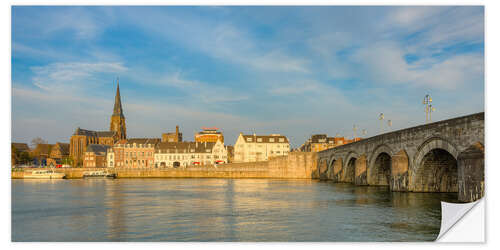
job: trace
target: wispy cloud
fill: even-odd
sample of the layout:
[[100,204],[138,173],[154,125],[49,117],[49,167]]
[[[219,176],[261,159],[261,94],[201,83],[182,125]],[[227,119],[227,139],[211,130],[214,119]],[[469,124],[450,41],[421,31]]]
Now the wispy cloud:
[[[142,28],[163,36],[168,39],[177,42],[194,50],[202,52],[212,57],[252,67],[254,69],[266,71],[289,72],[309,72],[308,65],[308,59],[292,56],[278,48],[263,49],[262,41],[257,42],[245,31],[243,27],[237,27],[229,22],[223,23],[215,22],[209,19],[187,15],[180,15],[172,12],[164,13],[153,10],[148,13],[148,18],[144,18],[143,13],[136,11],[131,11],[125,12],[134,20],[133,25],[138,25]],[[165,26],[171,27],[168,29],[162,29]],[[157,26],[161,22],[163,26]],[[179,36],[180,32],[184,35]]]
[[46,91],[54,91],[59,92],[62,90],[67,91],[70,89],[80,89],[82,88],[81,84],[87,84],[91,85],[96,79],[97,74],[102,73],[122,73],[128,70],[121,62],[114,62],[110,63],[104,62],[93,63],[81,62],[74,62],[70,63],[54,63],[44,66],[38,66],[30,67],[34,75],[31,82],[36,86]]
[[456,89],[467,84],[482,84],[482,80],[484,76],[484,63],[482,55],[472,54],[458,55],[449,58],[441,62],[436,62],[428,65],[425,61],[409,64],[404,58],[406,53],[398,44],[390,43],[378,43],[358,50],[351,58],[355,63],[361,66],[359,69],[363,78],[368,81],[369,80],[384,84],[411,84],[417,86],[427,86],[435,88]]

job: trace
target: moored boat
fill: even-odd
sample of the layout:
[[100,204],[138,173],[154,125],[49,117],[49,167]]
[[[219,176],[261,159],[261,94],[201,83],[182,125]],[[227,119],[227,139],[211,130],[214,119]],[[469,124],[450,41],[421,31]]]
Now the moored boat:
[[83,178],[116,178],[116,174],[115,173],[111,173],[107,171],[99,170],[97,171],[88,171],[83,173]]
[[29,179],[62,179],[66,177],[66,174],[64,173],[56,172],[52,170],[34,170],[36,171],[32,171],[31,174],[25,175],[24,178]]

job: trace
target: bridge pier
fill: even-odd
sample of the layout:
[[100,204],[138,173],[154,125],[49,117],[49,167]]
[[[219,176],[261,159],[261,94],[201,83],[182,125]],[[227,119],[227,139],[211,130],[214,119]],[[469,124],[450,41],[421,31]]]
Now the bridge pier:
[[322,160],[320,163],[318,170],[318,178],[321,180],[327,180],[328,178],[329,173],[328,168],[328,164],[327,160]]
[[458,196],[458,200],[462,202],[470,202],[478,200],[484,196],[484,147],[479,143],[474,144],[460,154],[458,157],[458,189],[459,193]]
[[401,192],[408,191],[408,182],[409,178],[408,177],[409,161],[408,156],[404,150],[402,150],[396,154],[392,158],[391,174],[390,187],[391,191]]
[[354,184],[357,185],[368,185],[367,180],[367,162],[366,157],[367,156],[363,155],[357,159],[355,163],[355,177]]

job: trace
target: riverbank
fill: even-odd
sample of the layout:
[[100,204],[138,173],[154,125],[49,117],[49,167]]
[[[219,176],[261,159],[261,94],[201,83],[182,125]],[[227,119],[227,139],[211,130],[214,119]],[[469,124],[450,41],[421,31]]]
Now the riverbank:
[[[291,152],[288,156],[284,156],[272,158],[268,161],[245,163],[233,163],[214,166],[194,166],[183,168],[176,168],[156,169],[152,168],[136,169],[117,168],[107,170],[117,174],[117,178],[267,178],[290,179],[311,179],[316,168],[317,160],[317,154],[308,152]],[[103,170],[103,168],[60,168],[53,171],[65,173],[67,179],[75,179],[82,178],[84,172],[88,171]],[[25,174],[38,169],[26,168],[24,169],[13,169],[10,176],[14,179],[23,179]]]

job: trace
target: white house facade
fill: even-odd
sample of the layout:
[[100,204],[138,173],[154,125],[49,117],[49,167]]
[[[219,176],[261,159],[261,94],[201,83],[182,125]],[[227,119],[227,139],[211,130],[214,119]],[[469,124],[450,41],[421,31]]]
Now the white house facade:
[[183,167],[201,165],[210,165],[227,163],[227,150],[223,142],[220,141],[214,142],[161,142],[156,145],[154,161],[155,161],[155,167],[162,168]]
[[288,155],[290,150],[290,146],[289,141],[287,137],[279,134],[263,135],[245,135],[241,133],[240,134],[234,146],[234,162],[244,162],[267,161],[271,157]]

